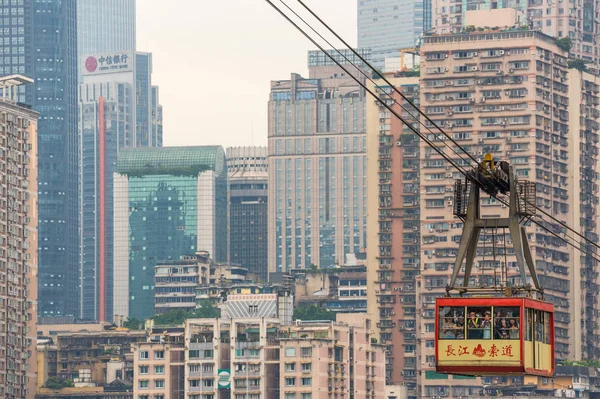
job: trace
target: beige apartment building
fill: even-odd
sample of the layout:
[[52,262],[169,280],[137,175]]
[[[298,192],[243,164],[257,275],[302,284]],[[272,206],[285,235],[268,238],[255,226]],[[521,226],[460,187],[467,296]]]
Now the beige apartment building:
[[134,382],[133,391],[135,399],[183,399],[185,390],[184,369],[185,348],[184,333],[165,333],[158,342],[141,342],[132,344],[134,364]]
[[[425,37],[421,49],[421,108],[459,144],[477,158],[491,152],[495,158],[508,160],[514,167],[516,178],[536,182],[537,206],[570,226],[580,227],[587,237],[597,240],[596,212],[597,202],[598,87],[590,75],[567,69],[567,54],[556,45],[553,38],[536,31],[489,31],[458,35],[445,35]],[[434,316],[435,298],[444,294],[453,265],[463,223],[453,216],[453,180],[463,177],[423,143],[421,147],[422,162],[421,177],[421,271],[417,284],[417,313],[422,316],[416,330],[421,342],[416,346],[422,369],[417,380],[421,395],[464,396],[474,393],[467,381],[442,380],[434,372]],[[545,230],[533,225],[526,230],[546,300],[555,304],[555,354],[557,359],[596,358],[598,353],[597,302],[597,274],[594,262],[569,247]],[[511,243],[503,232],[485,231],[481,239],[472,283],[494,285],[500,281],[500,258],[506,246],[508,283],[519,283]],[[507,211],[492,198],[482,198],[483,215],[501,215]],[[441,139],[428,132],[427,136],[442,148]],[[468,164],[452,154],[457,161]]]
[[[506,159],[514,166],[517,178],[536,182],[538,207],[597,242],[598,173],[599,81],[589,73],[567,68],[566,53],[557,46],[553,38],[536,31],[513,30],[424,37],[421,49],[420,79],[388,76],[393,85],[409,96],[415,90],[422,110],[477,159],[490,152],[497,159]],[[522,377],[471,379],[435,374],[434,339],[435,298],[445,294],[462,231],[462,222],[453,216],[454,181],[463,177],[431,148],[419,140],[381,105],[384,100],[413,124],[410,115],[383,93],[390,93],[400,104],[407,105],[381,80],[377,80],[379,99],[367,103],[368,230],[378,232],[369,236],[368,249],[368,270],[368,312],[376,319],[375,330],[388,350],[386,376],[388,383],[405,384],[409,398],[441,396],[458,398],[478,394],[483,383],[523,384]],[[568,246],[541,228],[528,226],[528,237],[546,299],[555,304],[556,357],[560,359],[596,358],[599,352],[598,319],[598,271],[594,260]],[[512,284],[520,283],[510,240],[500,231],[493,236],[488,230],[480,240],[480,248],[471,284],[498,284],[506,244],[507,280]],[[455,145],[422,127],[421,131],[461,165],[470,167],[469,158],[463,153],[461,159],[444,144],[456,149]],[[484,215],[501,215],[506,212],[502,205],[484,196],[481,207]],[[587,245],[585,250],[594,251],[593,245]]]
[[600,5],[598,0],[573,0],[569,1],[535,0],[524,1],[514,0],[432,0],[432,30],[437,34],[448,34],[459,33],[469,26],[486,27],[526,26],[530,29],[535,30],[556,38],[570,38],[573,43],[570,53],[576,57],[592,61],[591,67],[598,69],[594,64],[598,63],[600,54],[600,47],[597,39],[600,32],[596,14]]
[[37,284],[38,215],[37,210],[37,122],[38,114],[30,109],[15,102],[18,86],[34,81],[19,75],[0,78],[0,159],[0,397],[12,399],[31,397],[36,393],[36,360]]
[[385,393],[384,364],[384,347],[373,343],[366,327],[370,322],[362,315],[348,315],[341,316],[344,322],[297,322],[292,325],[282,326],[277,318],[187,319],[183,333],[169,332],[154,338],[151,342],[134,345],[135,372],[134,379],[134,398],[239,399],[285,399],[384,398]]
[[[396,111],[418,126],[418,122],[411,115],[419,115],[409,105],[382,80],[377,80],[375,91],[380,95],[381,101],[370,99],[367,103],[367,189],[369,194],[367,198],[367,229],[373,233],[368,236],[367,249],[367,312],[375,321],[373,327],[380,344],[386,345],[386,358],[385,379],[388,384],[405,384],[410,395],[416,395],[417,358],[416,353],[416,288],[415,279],[419,272],[420,233],[419,210],[420,143],[418,137],[383,106],[382,102],[387,102]],[[419,104],[419,77],[399,78],[388,75],[390,82],[414,103]],[[406,110],[395,104],[394,100],[403,105]]]

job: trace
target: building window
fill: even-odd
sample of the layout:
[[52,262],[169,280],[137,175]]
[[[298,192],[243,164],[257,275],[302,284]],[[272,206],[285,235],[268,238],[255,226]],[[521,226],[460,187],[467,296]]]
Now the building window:
[[164,351],[155,351],[155,359],[164,359]]
[[312,399],[312,393],[301,393],[301,399]]
[[303,363],[302,366],[302,372],[310,372],[312,369],[312,364],[310,363]]
[[312,356],[312,347],[303,347],[305,348],[301,348],[301,356],[304,357],[308,357]]
[[161,380],[155,380],[154,383],[154,387],[157,388],[164,388],[164,380],[160,379]]
[[189,383],[190,383],[190,387],[200,387],[200,380],[190,380]]
[[296,378],[287,377],[286,379],[285,377],[285,386],[296,386]]
[[147,365],[145,366],[139,366],[139,374],[148,374],[149,368]]
[[140,381],[139,382],[139,389],[148,389],[149,385],[149,381],[147,380],[142,380]]
[[296,364],[294,363],[286,363],[285,366],[285,371],[289,372],[291,371],[295,371],[296,368],[295,367]]
[[164,374],[164,366],[162,365],[158,366],[155,366],[155,374]]
[[304,386],[311,386],[312,384],[312,378],[308,378],[308,377],[306,378],[302,378],[301,381],[301,385]]
[[214,385],[214,379],[205,379],[207,380],[203,380],[203,386],[206,387],[213,387]]
[[288,347],[290,348],[285,348],[285,356],[288,357],[295,357],[296,355],[296,348],[292,347]]
[[296,393],[286,393],[285,395],[285,399],[296,399]]
[[139,354],[139,359],[144,360],[149,358],[149,352],[147,351],[140,351]]

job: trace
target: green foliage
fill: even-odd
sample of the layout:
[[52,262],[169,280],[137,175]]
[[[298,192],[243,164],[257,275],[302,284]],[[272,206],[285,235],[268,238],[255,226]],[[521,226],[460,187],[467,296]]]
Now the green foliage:
[[465,27],[464,31],[467,32],[474,32],[476,29],[474,25],[469,25]]
[[559,364],[562,366],[570,366],[585,367],[600,368],[600,360],[596,359],[587,359],[585,360],[578,361],[574,360],[564,360]]
[[123,327],[127,328],[130,330],[141,330],[143,327],[143,322],[135,318],[130,318],[132,319],[129,319],[123,323]]
[[318,320],[323,320],[336,321],[336,314],[333,312],[326,309],[323,309],[314,305],[310,305],[308,306],[302,306],[294,308],[293,316],[293,320],[301,320],[305,321]]
[[563,37],[565,38],[556,39],[556,43],[559,48],[566,52],[569,52],[572,46],[572,42],[571,38],[567,37]]
[[583,72],[587,71],[587,69],[586,65],[588,62],[582,59],[570,59],[572,60],[568,60],[568,68],[571,69],[576,69]]
[[44,386],[45,387],[51,389],[55,389],[57,390],[68,387],[73,387],[73,381],[70,379],[62,379],[58,377],[49,377]]
[[201,301],[200,308],[191,311],[187,311],[180,309],[176,309],[150,318],[154,321],[155,325],[182,325],[186,319],[199,318],[220,318],[220,311],[210,300]]

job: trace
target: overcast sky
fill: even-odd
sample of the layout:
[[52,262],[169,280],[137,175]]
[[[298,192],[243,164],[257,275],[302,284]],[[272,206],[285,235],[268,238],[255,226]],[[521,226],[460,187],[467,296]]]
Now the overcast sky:
[[[137,50],[153,52],[153,84],[160,86],[160,100],[164,110],[164,145],[205,145],[220,144],[224,146],[267,145],[267,104],[271,80],[289,79],[291,71],[307,75],[306,52],[315,47],[283,18],[264,0],[137,0]],[[306,0],[304,1],[352,45],[356,45],[356,0]],[[290,5],[299,4],[294,0],[287,0]]]

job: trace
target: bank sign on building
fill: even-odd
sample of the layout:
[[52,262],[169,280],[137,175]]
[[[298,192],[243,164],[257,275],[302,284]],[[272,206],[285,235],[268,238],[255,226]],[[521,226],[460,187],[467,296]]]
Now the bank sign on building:
[[85,76],[108,73],[123,72],[129,72],[133,70],[135,56],[133,52],[120,52],[118,53],[112,53],[89,55],[82,57],[82,62],[84,66],[83,71],[83,75]]

